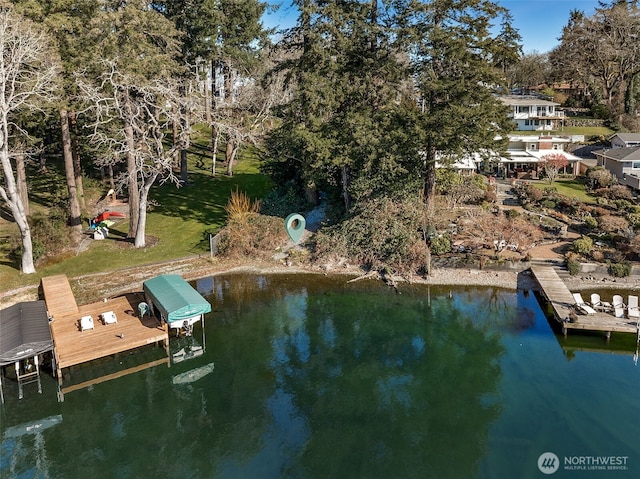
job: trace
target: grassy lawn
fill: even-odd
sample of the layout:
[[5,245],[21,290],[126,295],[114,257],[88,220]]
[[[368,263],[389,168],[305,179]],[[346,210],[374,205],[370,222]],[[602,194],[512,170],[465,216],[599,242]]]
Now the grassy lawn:
[[614,134],[615,131],[605,127],[565,127],[560,130],[548,131],[543,132],[539,131],[526,131],[514,130],[509,134],[521,136],[538,136],[542,134],[551,135],[584,135],[587,139],[592,136],[603,136],[607,137]]
[[[132,244],[124,241],[128,228],[128,219],[111,226],[109,238],[103,241],[96,241],[87,236],[80,248],[36,266],[37,273],[30,275],[20,275],[19,265],[12,262],[7,256],[7,238],[18,230],[14,224],[2,220],[0,235],[0,292],[23,286],[39,283],[41,277],[63,273],[71,277],[91,273],[107,271],[176,259],[208,252],[208,232],[216,232],[224,225],[226,218],[225,207],[231,192],[237,188],[253,198],[262,198],[271,188],[270,180],[258,172],[258,160],[249,148],[243,152],[234,168],[234,176],[230,177],[220,173],[215,179],[210,176],[210,160],[205,160],[203,168],[196,168],[196,157],[189,154],[189,186],[178,188],[173,185],[154,185],[149,196],[155,205],[148,214],[146,235],[158,239],[152,246],[140,249],[133,248]],[[40,186],[31,193],[32,209],[43,211],[51,204],[54,196],[59,196],[61,187],[64,195],[64,179],[54,174],[45,183],[44,189]]]
[[542,189],[550,187],[550,186],[556,189],[559,194],[566,196],[570,198],[574,198],[585,203],[596,203],[595,197],[594,197],[587,193],[583,181],[579,179],[560,179],[555,181],[550,185],[545,181],[532,181],[531,184]]

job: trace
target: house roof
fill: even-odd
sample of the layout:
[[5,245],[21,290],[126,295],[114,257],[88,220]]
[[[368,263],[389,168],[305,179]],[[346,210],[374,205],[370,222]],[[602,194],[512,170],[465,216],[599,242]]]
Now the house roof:
[[615,133],[609,137],[609,141],[615,137],[619,138],[623,141],[640,141],[640,133]]
[[637,147],[631,147],[615,148],[602,150],[598,150],[593,152],[596,156],[603,156],[609,159],[620,161],[640,161],[640,147],[636,146]]
[[575,155],[572,154],[566,151],[562,151],[550,149],[540,149],[538,150],[528,152],[532,155],[536,157],[543,161],[543,158],[548,155],[561,155],[565,157],[569,162],[574,162],[582,160]]
[[538,143],[542,142],[565,143],[572,143],[572,138],[565,136],[547,136],[543,135],[539,136],[527,135],[509,135],[508,137],[510,143],[515,143],[519,142],[526,143]]
[[160,311],[163,318],[168,322],[183,320],[204,314],[211,311],[211,305],[192,287],[179,275],[162,275],[143,282],[143,289],[146,295],[150,296],[154,304]]
[[533,106],[558,106],[561,104],[554,102],[550,101],[541,99],[533,96],[503,96],[498,98],[506,105],[511,106]]
[[0,356],[0,367],[24,359],[28,358],[53,349],[53,343],[45,301],[21,302],[0,311]]

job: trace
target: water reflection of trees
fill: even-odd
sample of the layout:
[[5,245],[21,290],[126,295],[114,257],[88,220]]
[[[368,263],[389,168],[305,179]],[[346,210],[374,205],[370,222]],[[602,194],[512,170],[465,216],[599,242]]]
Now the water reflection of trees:
[[[313,477],[342,476],[361,477],[473,477],[476,466],[484,454],[489,426],[500,411],[495,399],[500,373],[497,360],[503,350],[495,330],[477,320],[477,315],[456,307],[447,297],[432,300],[430,309],[419,305],[422,301],[406,301],[402,298],[354,294],[343,297],[315,296],[308,302],[304,326],[294,317],[296,331],[283,331],[286,338],[286,360],[280,360],[274,369],[280,387],[293,395],[296,409],[308,422],[311,433],[294,469],[310,471]],[[305,361],[299,346],[299,327],[304,327],[311,353]]]
[[[484,293],[432,293],[428,302],[424,290],[398,295],[376,284],[345,284],[337,291],[333,279],[320,276],[267,276],[259,280],[253,275],[214,278],[212,298],[214,313],[207,321],[207,352],[202,357],[167,368],[155,368],[67,395],[61,407],[64,420],[51,434],[55,434],[47,444],[53,477],[89,476],[98,469],[113,477],[213,477],[221,475],[256,477],[267,469],[276,476],[297,477],[473,477],[485,451],[489,426],[499,414],[497,390],[501,375],[498,359],[503,352],[498,324],[506,324],[517,314],[518,304],[508,300],[503,308],[486,309]],[[213,361],[216,371],[192,384],[172,385],[172,376]]]

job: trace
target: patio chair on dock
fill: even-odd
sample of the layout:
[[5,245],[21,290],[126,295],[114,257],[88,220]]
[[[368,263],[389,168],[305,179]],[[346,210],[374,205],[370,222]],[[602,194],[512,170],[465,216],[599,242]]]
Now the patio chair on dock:
[[627,318],[635,318],[636,320],[640,319],[640,312],[638,302],[638,296],[630,295],[628,296],[627,313]]
[[150,309],[149,305],[145,302],[138,303],[138,307],[139,313],[141,320],[145,315],[149,315],[150,317]]
[[576,303],[576,307],[584,314],[596,314],[596,310],[594,309],[586,303],[584,301],[582,298],[581,293],[577,292],[579,293],[573,293],[573,296]]
[[600,295],[596,293],[592,293],[594,294],[591,294],[591,306],[598,311],[603,311],[608,312],[613,310],[611,303],[605,301],[601,301]]
[[623,299],[621,295],[614,295],[612,300],[613,304],[614,312],[615,317],[619,318],[623,318],[625,314],[624,313],[626,306],[623,301]]

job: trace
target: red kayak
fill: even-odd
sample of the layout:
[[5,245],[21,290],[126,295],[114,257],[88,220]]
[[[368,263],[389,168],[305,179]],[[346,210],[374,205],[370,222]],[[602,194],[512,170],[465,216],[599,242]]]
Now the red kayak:
[[95,217],[94,220],[93,220],[95,224],[99,223],[109,218],[124,218],[125,214],[119,212],[113,211],[106,211]]

